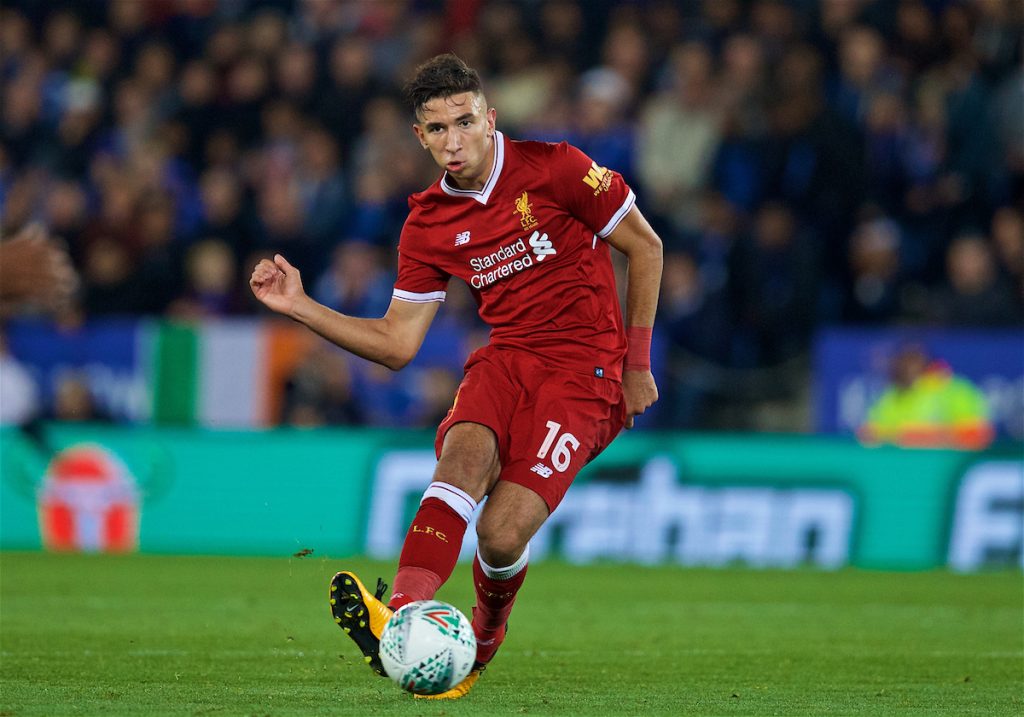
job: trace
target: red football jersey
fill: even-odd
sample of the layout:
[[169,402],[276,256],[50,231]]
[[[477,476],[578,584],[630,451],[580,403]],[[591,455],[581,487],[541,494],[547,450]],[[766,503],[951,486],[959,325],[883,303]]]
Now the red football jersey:
[[494,167],[482,191],[454,189],[443,176],[428,189],[409,197],[410,212],[400,238],[398,275],[393,296],[406,302],[444,301],[449,277],[456,276],[470,285],[482,319],[491,327],[492,346],[528,351],[564,368],[620,380],[626,344],[609,247],[604,241],[634,205],[635,196],[618,173],[601,167],[571,145],[509,140],[496,131]]

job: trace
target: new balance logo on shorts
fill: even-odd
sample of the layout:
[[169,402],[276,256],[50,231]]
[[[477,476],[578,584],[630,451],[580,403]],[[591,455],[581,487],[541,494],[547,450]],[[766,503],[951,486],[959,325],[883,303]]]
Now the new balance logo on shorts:
[[553,469],[547,466],[546,467],[543,463],[539,463],[531,468],[531,471],[539,475],[543,478],[548,478],[553,474]]

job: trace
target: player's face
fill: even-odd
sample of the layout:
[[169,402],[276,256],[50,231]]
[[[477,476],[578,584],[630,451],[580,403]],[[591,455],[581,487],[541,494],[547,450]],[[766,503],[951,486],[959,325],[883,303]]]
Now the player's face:
[[423,147],[429,150],[436,163],[443,168],[461,189],[481,190],[486,183],[492,168],[494,155],[495,110],[486,108],[485,99],[481,93],[467,92],[428,101],[421,110],[414,130]]

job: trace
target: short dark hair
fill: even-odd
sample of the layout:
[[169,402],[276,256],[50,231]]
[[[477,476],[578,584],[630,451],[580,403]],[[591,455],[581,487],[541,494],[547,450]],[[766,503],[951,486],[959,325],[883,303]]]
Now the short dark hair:
[[426,103],[435,98],[442,98],[466,92],[480,93],[482,89],[479,74],[455,54],[445,53],[434,57],[418,66],[412,78],[405,84],[404,95],[414,115],[418,118]]

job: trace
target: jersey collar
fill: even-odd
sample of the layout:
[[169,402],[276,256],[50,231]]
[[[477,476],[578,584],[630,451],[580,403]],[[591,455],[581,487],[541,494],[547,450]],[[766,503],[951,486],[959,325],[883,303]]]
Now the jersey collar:
[[469,197],[482,204],[486,205],[502,171],[504,160],[504,137],[500,131],[495,131],[495,153],[491,172],[487,181],[481,190],[465,190],[452,187],[447,181],[447,170],[441,178],[440,185],[445,194],[455,197]]

